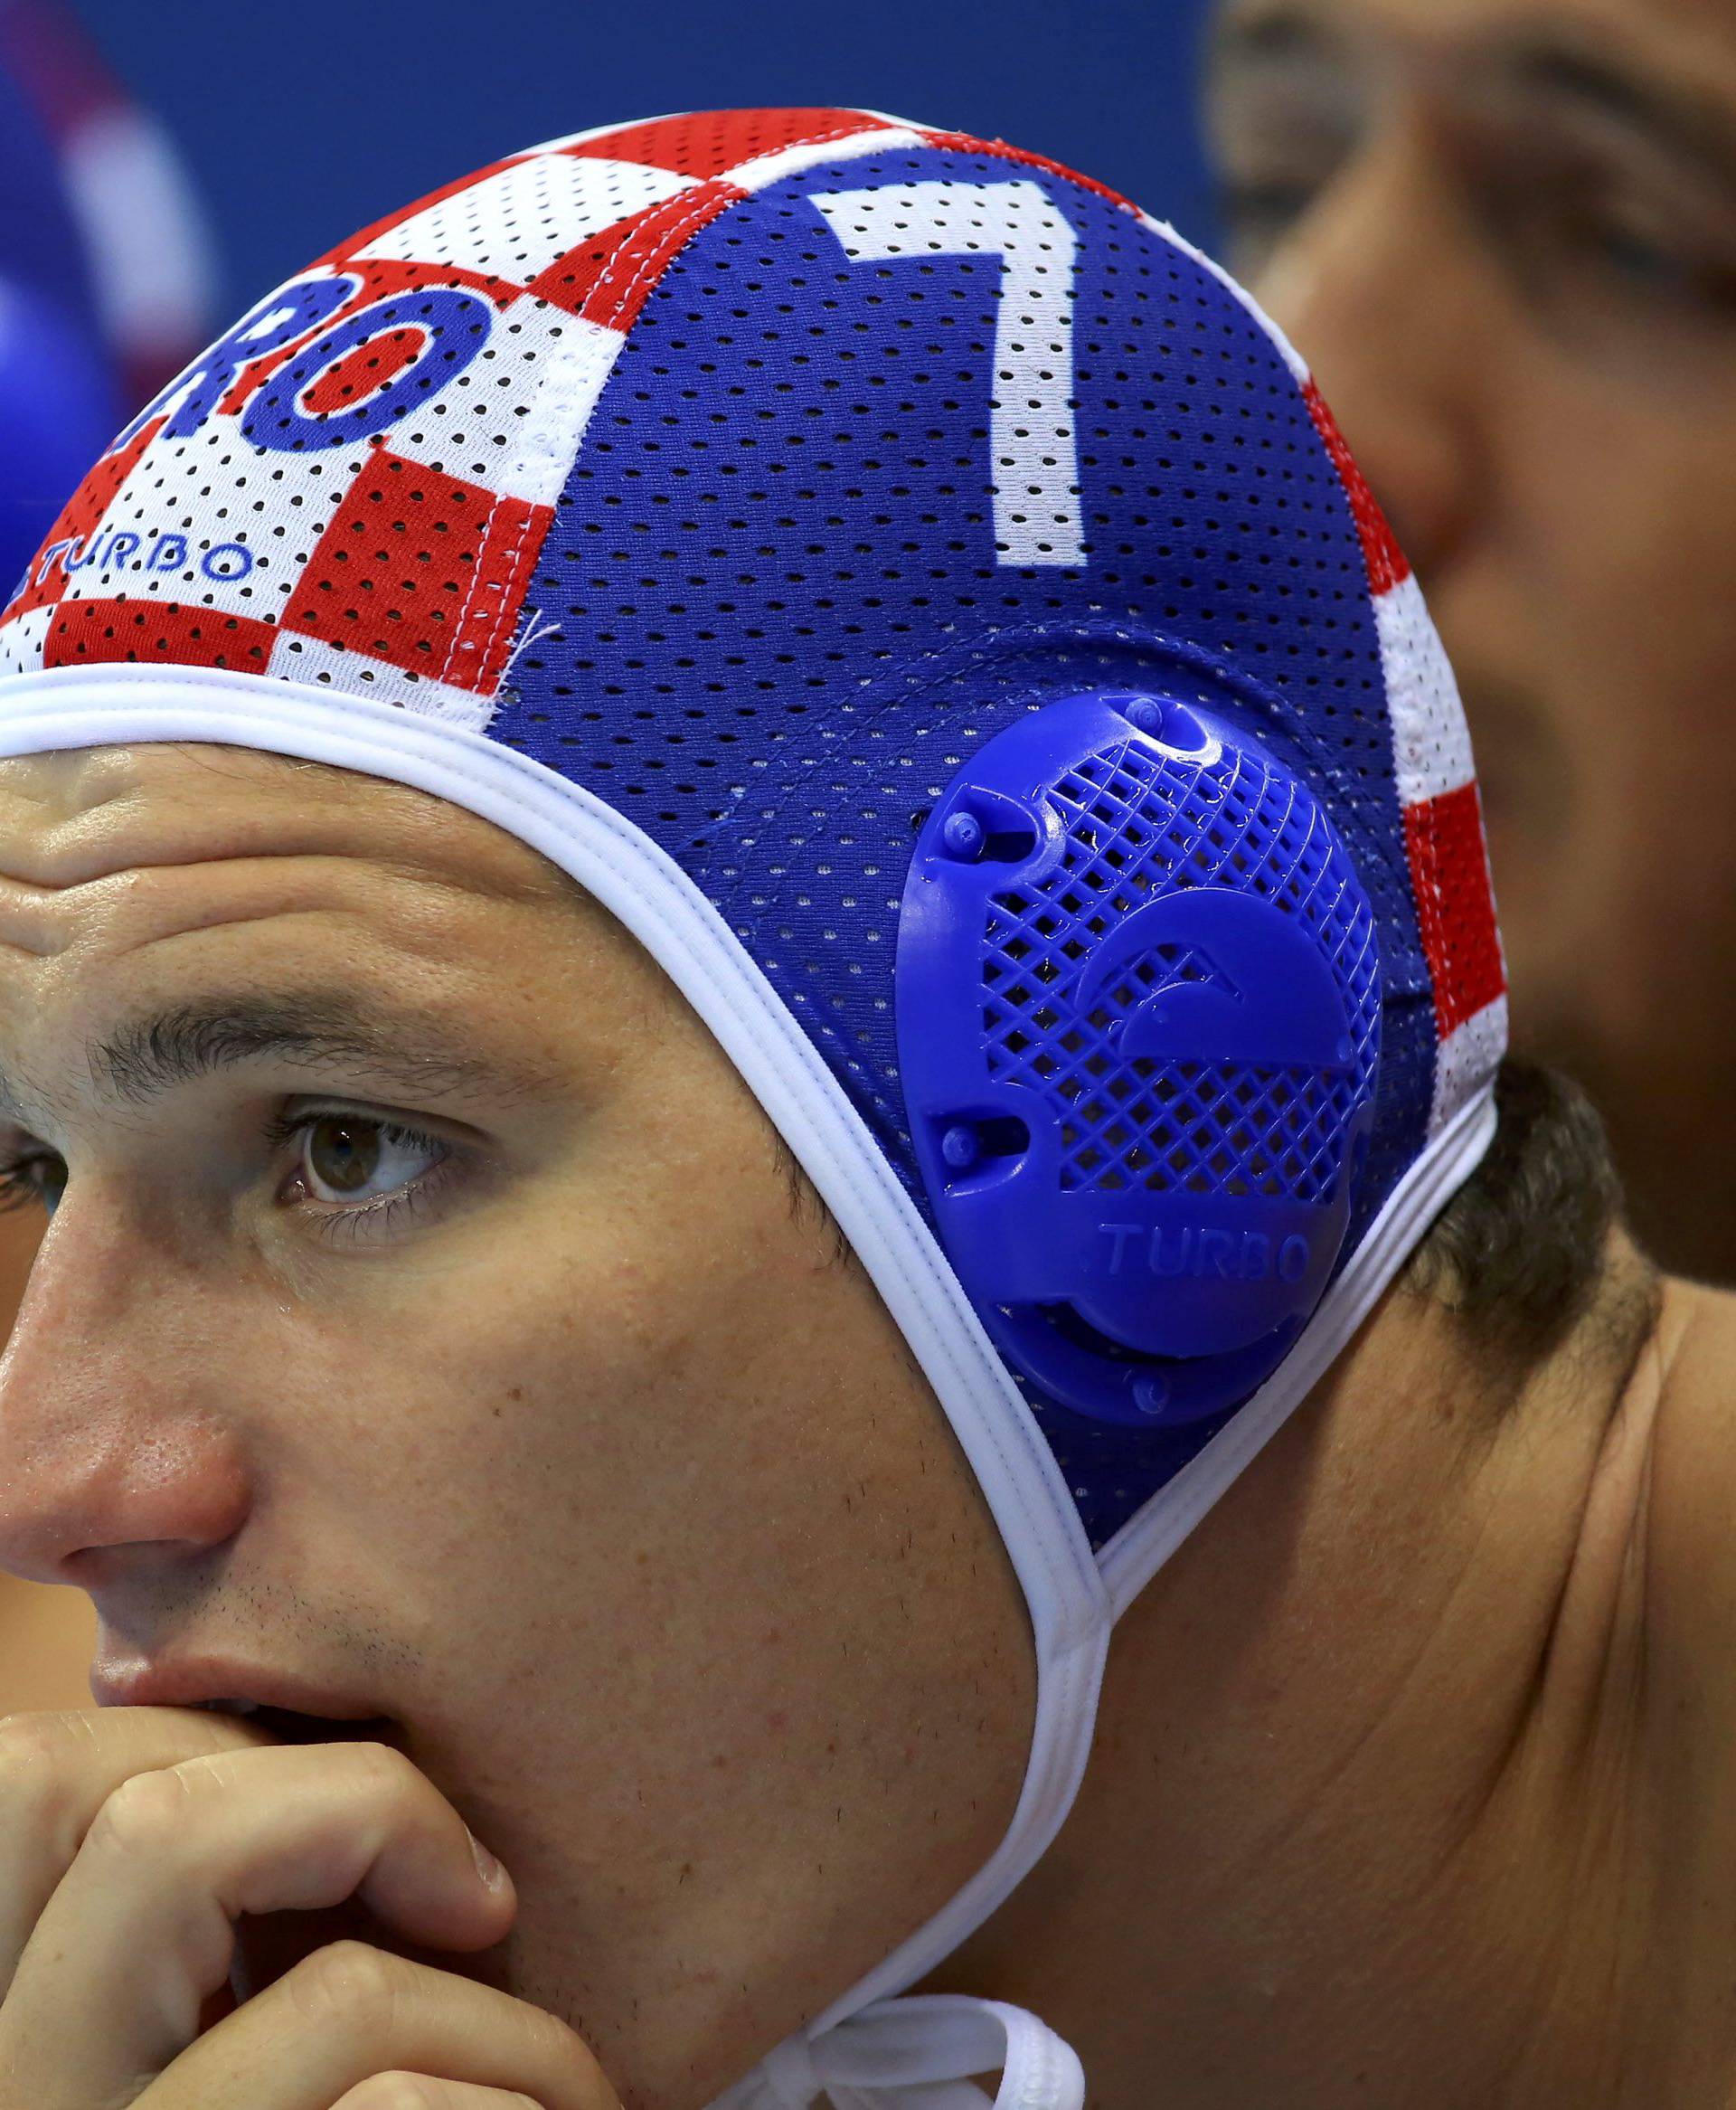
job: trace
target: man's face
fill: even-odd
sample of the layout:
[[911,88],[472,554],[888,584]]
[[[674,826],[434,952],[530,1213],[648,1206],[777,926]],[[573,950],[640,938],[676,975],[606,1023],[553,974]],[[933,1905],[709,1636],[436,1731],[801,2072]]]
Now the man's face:
[[1581,1074],[1609,1118],[1646,1234],[1670,1261],[1700,1270],[1736,1270],[1736,1126],[1728,1120],[1728,1074],[1736,1052],[1736,987],[1726,970],[1736,935],[1736,749],[1728,735],[1736,658],[1736,12],[1723,0],[1237,0],[1222,13],[1214,72],[1213,129],[1227,195],[1231,258],[1307,356],[1418,568],[1465,687],[1485,789],[1521,1040]]
[[[401,788],[233,751],[150,748],[0,762],[0,1157],[59,1200],[0,1373],[0,1561],[40,1579],[81,1585],[100,1613],[99,1671],[211,1660],[290,1673],[399,1725],[393,1735],[514,1874],[523,1910],[507,1944],[466,1966],[572,2021],[617,2079],[651,2100],[703,2100],[894,1946],[985,1859],[1005,1826],[1022,1779],[1033,1684],[1027,1621],[997,1538],[942,1418],[869,1284],[793,1197],[765,1120],[716,1046],[625,933],[523,846],[466,813]],[[287,1961],[255,1931],[266,1973]]]

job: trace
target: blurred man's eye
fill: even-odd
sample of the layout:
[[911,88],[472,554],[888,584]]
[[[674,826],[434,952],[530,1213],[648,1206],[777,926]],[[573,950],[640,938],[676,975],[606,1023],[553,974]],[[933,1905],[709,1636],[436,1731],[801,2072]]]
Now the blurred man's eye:
[[1649,298],[1664,298],[1696,304],[1708,309],[1736,313],[1736,271],[1731,262],[1656,240],[1644,229],[1626,222],[1618,215],[1590,214],[1569,231],[1593,263],[1617,280],[1626,280]]
[[50,1151],[25,1152],[0,1165],[0,1211],[38,1206],[52,1216],[65,1189],[67,1172],[64,1161]]
[[1736,322],[1736,200],[1724,209],[1699,187],[1648,172],[1632,173],[1617,164],[1563,146],[1556,150],[1541,136],[1497,162],[1479,187],[1486,239],[1506,259],[1520,292],[1562,334],[1571,334],[1587,353],[1626,336],[1674,335],[1678,346],[1684,328],[1721,333]]
[[1211,137],[1221,242],[1226,260],[1244,279],[1258,276],[1353,154],[1368,118],[1367,87],[1348,54],[1293,22],[1251,18],[1225,29],[1211,80]]
[[1214,172],[1219,234],[1225,261],[1245,280],[1257,279],[1279,247],[1290,238],[1356,148],[1354,132],[1300,96],[1265,94],[1222,98],[1216,129]]
[[1245,280],[1257,278],[1307,213],[1318,194],[1320,185],[1295,180],[1240,180],[1225,175],[1219,180],[1216,194],[1217,219],[1230,266]]
[[1665,213],[1629,207],[1619,196],[1599,195],[1596,191],[1565,202],[1560,230],[1566,246],[1579,252],[1587,266],[1632,288],[1643,299],[1664,298],[1727,311],[1736,306],[1736,240],[1721,252],[1715,244],[1696,241],[1691,225],[1671,225]]

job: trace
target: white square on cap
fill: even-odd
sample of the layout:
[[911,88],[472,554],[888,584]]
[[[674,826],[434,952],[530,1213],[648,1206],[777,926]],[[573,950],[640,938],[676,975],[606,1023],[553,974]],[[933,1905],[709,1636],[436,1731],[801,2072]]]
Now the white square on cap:
[[524,285],[587,238],[693,185],[695,179],[642,164],[590,156],[543,153],[511,163],[465,189],[407,218],[354,253],[358,256],[454,266]]

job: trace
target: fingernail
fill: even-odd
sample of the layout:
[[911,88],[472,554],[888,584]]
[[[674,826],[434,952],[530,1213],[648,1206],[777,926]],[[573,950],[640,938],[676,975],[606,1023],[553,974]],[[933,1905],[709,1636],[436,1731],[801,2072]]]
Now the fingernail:
[[471,1832],[470,1840],[477,1872],[486,1885],[492,1888],[503,1888],[507,1879],[506,1872],[502,1863]]

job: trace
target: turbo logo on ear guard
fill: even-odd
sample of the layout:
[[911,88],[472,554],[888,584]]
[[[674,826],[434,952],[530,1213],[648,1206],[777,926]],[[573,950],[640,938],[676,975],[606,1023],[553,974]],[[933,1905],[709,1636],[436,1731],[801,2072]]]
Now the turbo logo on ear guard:
[[896,966],[897,1045],[915,1149],[948,1254],[995,1342],[1020,1373],[1052,1398],[1087,1416],[1140,1426],[1192,1422],[1240,1404],[1278,1366],[1326,1290],[1343,1244],[1372,1126],[1380,1038],[1380,975],[1374,919],[1346,849],[1316,797],[1272,755],[1206,711],[1155,695],[1099,695],[1058,700],[991,738],[957,776],[923,825],[903,895]]

